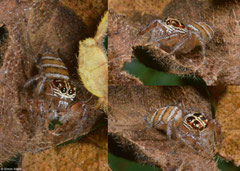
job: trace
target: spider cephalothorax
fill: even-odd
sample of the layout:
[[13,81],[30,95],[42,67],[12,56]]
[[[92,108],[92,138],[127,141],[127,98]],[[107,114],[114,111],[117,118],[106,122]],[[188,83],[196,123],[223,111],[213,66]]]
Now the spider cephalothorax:
[[207,24],[203,22],[194,22],[190,24],[185,25],[179,20],[175,18],[171,17],[166,17],[163,21],[159,19],[157,20],[152,21],[148,26],[139,33],[139,35],[143,35],[147,32],[151,31],[150,36],[149,43],[148,41],[147,45],[150,44],[157,43],[160,48],[166,51],[170,55],[172,55],[178,52],[183,53],[187,53],[191,51],[196,47],[199,46],[202,48],[202,52],[203,60],[202,64],[205,63],[205,49],[206,43],[207,43],[213,38],[214,32],[212,28]]
[[216,135],[218,142],[220,139],[220,128],[217,122],[213,119],[207,119],[206,115],[202,112],[197,112],[185,113],[182,109],[177,106],[167,106],[158,109],[147,117],[147,121],[149,122],[151,126],[157,129],[166,131],[167,135],[169,139],[176,138],[188,146],[199,151],[206,151],[211,153],[212,148],[215,144],[214,135]]
[[208,121],[205,116],[204,113],[191,113],[189,114],[188,114],[184,117],[183,124],[186,128],[190,130],[191,129],[196,129],[200,131],[201,131],[205,128],[207,127]]

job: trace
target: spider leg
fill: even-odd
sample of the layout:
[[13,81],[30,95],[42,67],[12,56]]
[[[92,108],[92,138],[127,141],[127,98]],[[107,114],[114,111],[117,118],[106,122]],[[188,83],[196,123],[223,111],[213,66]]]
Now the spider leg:
[[87,109],[85,104],[82,104],[83,111],[82,118],[84,118],[86,121],[87,114],[86,116]]
[[214,119],[212,119],[208,124],[210,129],[212,129],[214,131],[215,135],[215,140],[217,143],[217,144],[221,145],[222,139],[221,128],[218,122]]
[[143,35],[144,34],[155,27],[159,25],[160,26],[162,26],[162,21],[160,20],[155,20],[151,22],[146,28],[139,32],[139,35]]
[[36,81],[41,78],[43,77],[40,75],[38,75],[34,77],[28,81],[24,84],[24,88],[26,88],[35,81]]
[[45,109],[45,104],[44,100],[39,99],[38,101],[40,101],[40,107],[39,105],[40,111],[41,116],[42,115],[46,112]]
[[172,118],[167,125],[167,134],[169,141],[171,139],[172,135],[172,129],[173,123],[175,127],[175,122],[172,121],[176,121],[174,120],[176,119]]
[[205,57],[206,52],[205,54],[206,50],[206,49],[204,41],[200,35],[198,34],[196,33],[198,32],[192,32],[197,38],[199,41],[201,45],[202,49],[203,63],[204,64],[206,64]]
[[[176,133],[177,137],[186,145],[197,151],[198,151],[198,148],[195,147],[195,143],[196,144],[201,147],[199,148],[202,149],[203,147],[203,146],[199,141],[198,143],[198,139],[195,137],[194,136],[194,135],[187,133],[182,134],[182,132],[178,129],[176,129]],[[191,140],[194,142],[189,141]],[[191,138],[190,139],[190,140],[187,139]],[[174,127],[176,128],[176,126]]]
[[149,42],[144,44],[144,46],[148,46],[154,44],[154,43],[159,43],[159,49],[160,47],[161,42],[160,44],[159,42],[163,40],[165,40],[166,41],[175,37],[179,36],[179,34],[175,33],[176,34],[168,35],[162,35],[161,38],[156,39],[156,38],[155,36],[153,41],[152,39],[154,38],[151,38]]
[[[184,138],[188,135],[184,134],[186,135],[182,135],[180,131],[179,130],[178,135],[179,137],[182,142],[186,145],[190,147],[195,150],[197,149],[194,147],[194,145],[188,140]],[[194,141],[195,141],[194,137],[190,136]]]
[[144,116],[144,120],[147,121],[148,125],[147,124],[146,130],[149,130],[147,129],[153,128],[153,122],[152,124],[149,118],[149,116]]
[[192,145],[189,141],[184,139],[182,134],[180,130],[175,126],[175,123],[174,126],[176,129],[176,134],[179,139],[185,144],[188,146],[191,146],[192,148]]
[[37,89],[37,94],[38,96],[41,92],[47,79],[45,76],[42,81],[40,83],[39,87]]
[[163,56],[166,57],[174,54],[176,51],[177,50],[187,41],[188,37],[186,35],[183,40],[179,41],[180,42],[176,44],[173,49],[169,54],[168,52],[168,55]]

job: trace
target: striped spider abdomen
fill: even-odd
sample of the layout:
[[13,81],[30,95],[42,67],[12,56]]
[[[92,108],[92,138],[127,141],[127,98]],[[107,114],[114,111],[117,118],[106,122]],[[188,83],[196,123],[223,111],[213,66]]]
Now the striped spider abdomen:
[[173,135],[172,132],[172,127],[174,122],[178,122],[181,121],[182,115],[182,110],[180,109],[176,106],[165,106],[167,107],[163,107],[156,110],[157,111],[151,114],[147,117],[147,121],[151,124],[151,126],[157,129],[164,130],[167,134],[168,138],[171,139]]

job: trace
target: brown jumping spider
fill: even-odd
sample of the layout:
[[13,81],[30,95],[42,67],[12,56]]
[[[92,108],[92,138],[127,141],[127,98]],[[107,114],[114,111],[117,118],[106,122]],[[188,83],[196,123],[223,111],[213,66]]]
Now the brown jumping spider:
[[61,58],[49,53],[45,53],[40,59],[39,66],[39,74],[30,79],[24,86],[26,88],[31,85],[34,81],[38,81],[36,87],[34,90],[34,95],[35,99],[29,100],[30,104],[29,108],[32,113],[34,106],[41,114],[46,113],[50,113],[48,116],[49,123],[50,121],[60,117],[59,121],[67,121],[70,116],[68,111],[70,105],[73,101],[76,96],[76,87],[70,83],[69,79],[70,79],[67,67],[66,67]]
[[212,153],[212,150],[209,151],[209,147],[211,150],[214,145],[214,134],[217,141],[221,141],[220,134],[221,132],[219,124],[213,119],[207,119],[205,114],[202,112],[189,112],[185,113],[183,110],[176,106],[167,106],[158,109],[155,113],[150,114],[146,119],[151,125],[153,127],[160,130],[166,131],[167,135],[169,139],[175,138],[179,140],[188,146],[199,151],[204,151],[208,153]]
[[203,64],[206,63],[205,60],[205,47],[206,43],[210,41],[213,37],[214,33],[213,29],[207,24],[203,22],[195,22],[191,24],[185,25],[177,19],[170,17],[165,18],[163,21],[159,19],[152,22],[144,29],[138,35],[142,35],[151,30],[152,30],[149,42],[145,45],[156,43],[157,43],[159,47],[169,53],[168,54],[167,56],[172,55],[178,52],[183,53],[187,53],[194,49],[195,47],[200,46],[201,46],[202,50],[202,54],[203,58],[202,63],[199,67]]

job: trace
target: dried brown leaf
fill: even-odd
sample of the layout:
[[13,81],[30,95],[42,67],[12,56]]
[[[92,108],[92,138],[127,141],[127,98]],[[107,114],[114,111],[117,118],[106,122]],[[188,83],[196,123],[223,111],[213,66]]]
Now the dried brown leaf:
[[97,130],[83,138],[82,138],[80,142],[70,144],[49,149],[37,154],[29,153],[25,153],[22,160],[21,164],[21,168],[25,170],[72,170],[72,169],[81,171],[88,170],[94,170],[105,171],[109,169],[108,162],[108,151],[107,130],[107,126]]
[[108,4],[108,0],[101,0],[103,1],[95,0],[90,0],[92,1],[86,0],[80,0],[82,1],[76,0],[62,0],[61,3],[65,6],[69,8],[74,11],[75,14],[79,16],[82,20],[85,25],[86,23],[86,25],[88,29],[86,31],[88,36],[86,37],[90,37],[94,36],[95,33],[97,28],[97,24],[101,19],[101,18],[106,10],[107,10]]
[[123,65],[127,62],[131,62],[132,48],[131,50],[132,45],[132,41],[133,37],[132,38],[127,24],[124,18],[124,16],[119,15],[112,10],[110,8],[109,13],[109,29],[108,50],[108,62],[109,68],[108,66],[109,74],[109,85],[136,84],[140,85],[142,83],[138,79],[134,77],[123,71],[122,70]]

